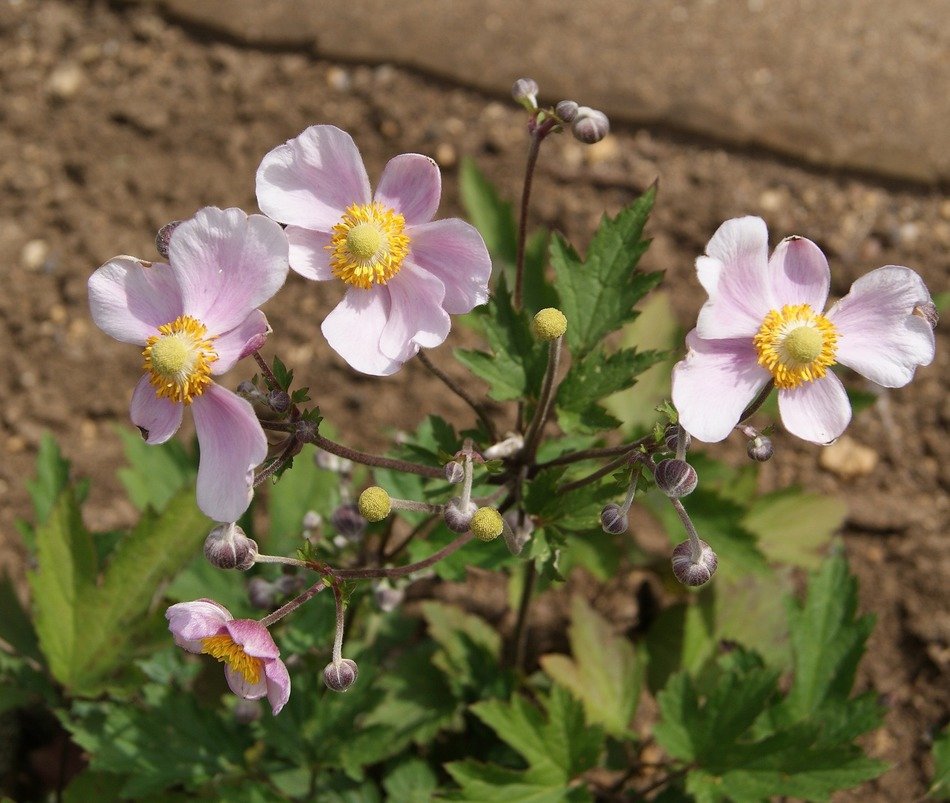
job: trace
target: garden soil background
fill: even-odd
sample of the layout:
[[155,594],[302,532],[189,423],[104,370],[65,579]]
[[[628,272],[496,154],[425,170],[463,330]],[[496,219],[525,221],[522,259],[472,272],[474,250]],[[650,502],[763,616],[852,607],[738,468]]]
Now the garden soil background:
[[[375,50],[374,57],[347,55],[286,36],[269,38],[252,26],[183,10],[182,3],[100,3],[6,0],[0,4],[0,342],[3,354],[0,405],[0,563],[25,591],[26,557],[13,523],[31,512],[24,480],[31,475],[41,435],[51,431],[80,475],[93,478],[86,519],[97,530],[129,524],[136,517],[114,475],[122,460],[118,428],[128,428],[128,400],[140,368],[135,349],[112,341],[96,329],[89,317],[85,284],[92,270],[117,253],[153,258],[156,229],[207,204],[255,211],[254,174],[263,154],[312,123],[333,123],[352,133],[374,180],[392,154],[409,151],[431,154],[443,166],[443,215],[459,214],[458,170],[462,157],[472,157],[507,198],[518,199],[526,145],[523,114],[504,94],[508,82],[520,75],[558,75],[527,45],[522,52],[482,50],[485,64],[469,63],[452,70]],[[930,165],[925,140],[905,172],[889,143],[876,171],[872,148],[855,154],[792,137],[783,139],[728,124],[731,105],[706,126],[694,114],[614,115],[612,136],[592,149],[560,136],[543,148],[532,205],[533,221],[557,227],[583,247],[604,210],[615,212],[658,178],[660,195],[648,230],[654,241],[643,267],[665,271],[664,285],[679,324],[686,328],[704,299],[692,263],[721,221],[743,213],[766,218],[773,240],[795,232],[817,241],[833,265],[832,294],[841,297],[855,278],[882,264],[905,264],[919,271],[934,294],[947,290],[950,216],[945,165]],[[880,694],[888,709],[884,727],[868,740],[866,749],[894,766],[882,779],[839,796],[841,800],[913,800],[925,795],[929,776],[929,739],[948,719],[950,658],[950,549],[946,538],[948,459],[947,334],[939,325],[937,359],[912,382],[856,416],[844,445],[858,447],[858,458],[844,456],[844,468],[822,461],[822,451],[776,433],[776,458],[761,471],[764,491],[792,483],[844,499],[849,511],[842,538],[861,585],[861,608],[879,618],[857,683]],[[386,380],[355,375],[324,343],[318,325],[337,300],[338,289],[292,277],[266,310],[275,331],[267,348],[294,368],[346,444],[379,449],[392,428],[413,428],[423,412],[466,423],[465,410],[416,362]],[[611,107],[610,82],[594,80],[588,97],[576,74],[569,82],[577,99]],[[431,358],[453,372],[450,351],[465,336],[456,332]],[[566,49],[564,70],[573,56],[596,62],[597,41]],[[709,449],[716,456],[740,464],[745,447],[738,442]],[[880,96],[869,120],[887,116],[890,99]],[[510,75],[496,86],[477,80],[506,68]],[[931,87],[935,104],[947,104],[947,85]],[[668,5],[673,16],[710,3]],[[542,99],[556,103],[555,88],[542,83]],[[229,376],[232,387],[251,370]],[[680,69],[671,48],[669,70]]]

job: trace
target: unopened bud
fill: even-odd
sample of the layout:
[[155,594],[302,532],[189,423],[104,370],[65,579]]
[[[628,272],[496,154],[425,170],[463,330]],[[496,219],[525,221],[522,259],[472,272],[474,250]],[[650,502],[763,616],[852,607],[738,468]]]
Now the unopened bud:
[[374,600],[377,606],[382,612],[387,613],[397,608],[402,602],[405,596],[405,590],[400,587],[393,587],[387,580],[383,580],[375,586],[373,592]]
[[277,413],[285,413],[290,409],[292,402],[289,394],[283,390],[272,390],[268,395],[267,400],[270,407]]
[[516,556],[520,555],[524,547],[530,539],[535,527],[533,520],[529,517],[525,517],[523,521],[519,523],[520,516],[517,510],[512,510],[504,515],[504,527],[502,535],[511,554]]
[[483,507],[477,509],[473,515],[470,524],[470,528],[472,532],[479,540],[486,541],[491,541],[498,537],[502,532],[504,528],[504,523],[500,513],[496,509],[489,507]]
[[768,461],[774,455],[774,449],[771,439],[765,436],[759,435],[749,441],[747,447],[747,453],[750,459],[760,462]]
[[513,99],[530,110],[537,109],[537,95],[539,91],[538,85],[533,79],[527,78],[519,78],[514,83],[511,91]]
[[620,505],[613,503],[609,503],[602,509],[600,517],[601,526],[604,532],[611,534],[618,535],[625,533],[628,528],[628,517],[626,511],[623,510]]
[[241,527],[233,523],[219,525],[210,531],[204,545],[204,553],[209,563],[218,568],[229,569],[247,570],[253,566],[259,550],[255,541],[246,536]]
[[260,577],[253,577],[248,584],[247,592],[250,603],[255,608],[263,610],[268,610],[272,608],[276,600],[276,589],[275,585]]
[[236,394],[251,402],[263,400],[264,397],[260,390],[249,380],[242,380],[235,389]]
[[370,522],[379,522],[386,518],[391,511],[391,499],[388,493],[382,488],[378,486],[372,486],[361,492],[358,502],[358,508],[361,515]]
[[464,479],[464,466],[459,462],[454,460],[447,463],[444,468],[446,480],[451,483],[456,484],[460,482]]
[[[330,521],[337,533],[352,541],[360,538],[365,533],[367,517],[361,516],[361,509],[352,503],[339,505],[333,512]],[[381,517],[385,518],[388,512]],[[369,519],[373,521],[380,519]]]
[[302,528],[307,531],[311,531],[320,527],[323,520],[321,515],[317,511],[309,510],[304,514],[302,521]]
[[564,100],[559,102],[555,108],[555,111],[558,117],[565,123],[570,123],[576,118],[579,106],[576,102],[569,100]]
[[257,699],[248,699],[238,698],[234,706],[233,713],[234,718],[237,723],[243,725],[247,725],[253,723],[261,718],[261,705]]
[[555,308],[546,308],[539,311],[534,317],[532,325],[532,330],[536,338],[542,341],[552,341],[559,337],[563,336],[567,328],[567,320],[564,314],[559,310]]
[[923,318],[929,324],[932,329],[935,329],[939,321],[939,315],[936,306],[931,300],[922,304],[917,305],[912,309],[913,314]]
[[523,436],[515,433],[511,433],[503,440],[496,443],[484,450],[483,457],[487,460],[494,460],[512,456],[523,448],[524,442]]
[[664,442],[666,447],[669,451],[676,452],[678,448],[679,441],[681,436],[685,441],[685,449],[688,450],[691,443],[691,436],[685,430],[681,430],[677,424],[669,424],[664,432]]
[[342,659],[336,663],[331,663],[326,666],[323,673],[326,686],[330,689],[337,692],[345,692],[355,683],[358,677],[358,668],[356,663],[349,659]]
[[443,517],[447,527],[454,532],[458,533],[462,533],[466,532],[470,529],[473,517],[478,509],[476,504],[470,500],[465,510],[462,507],[460,497],[453,497],[445,506],[443,513]]
[[685,585],[692,587],[700,586],[708,582],[715,573],[718,566],[718,558],[711,548],[705,541],[699,540],[700,553],[694,560],[692,543],[688,540],[677,545],[673,551],[672,562],[673,573],[679,581]]
[[155,241],[155,245],[156,249],[163,259],[168,259],[169,255],[169,247],[171,238],[174,231],[183,221],[179,220],[174,220],[161,227],[156,236]]
[[606,115],[601,111],[582,106],[578,108],[572,128],[572,133],[576,139],[586,144],[593,144],[603,139],[609,132],[609,121]]
[[680,498],[693,492],[698,485],[698,475],[694,468],[684,461],[676,459],[667,459],[659,462],[655,467],[654,476],[657,486],[663,493],[672,498]]

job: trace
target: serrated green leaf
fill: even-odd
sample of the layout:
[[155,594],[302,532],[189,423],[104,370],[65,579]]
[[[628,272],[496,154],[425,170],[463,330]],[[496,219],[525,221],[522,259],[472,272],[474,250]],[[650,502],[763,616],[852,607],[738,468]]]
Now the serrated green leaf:
[[601,724],[609,734],[619,737],[627,736],[630,723],[635,712],[640,690],[640,670],[631,642],[615,634],[607,621],[591,608],[581,595],[574,595],[571,604],[571,624],[568,631],[573,660],[563,655],[552,654],[541,657],[541,666],[545,672],[583,703],[587,721]]
[[160,445],[150,445],[139,436],[123,428],[118,431],[129,466],[120,468],[117,473],[133,504],[142,512],[149,507],[160,512],[173,496],[184,487],[193,483],[196,473],[195,460],[178,441],[172,440]]
[[272,370],[279,388],[287,392],[293,380],[293,370],[288,370],[283,362],[275,355],[273,359]]
[[645,274],[637,270],[637,263],[649,244],[641,235],[655,197],[655,188],[651,187],[639,198],[613,218],[605,215],[587,250],[586,258],[582,260],[572,246],[560,235],[554,235],[550,247],[550,258],[556,274],[556,288],[560,301],[559,307],[568,319],[566,338],[572,354],[577,359],[582,358],[596,347],[605,336],[636,317],[633,307],[662,278],[660,273]]
[[411,758],[401,762],[383,778],[383,787],[390,800],[406,803],[429,803],[438,785],[438,781],[433,771],[425,761]]
[[950,726],[945,726],[943,730],[934,741],[932,749],[932,754],[934,766],[934,773],[930,789],[930,795],[936,799],[941,800],[950,799]]
[[554,467],[540,472],[527,485],[524,498],[525,510],[534,517],[538,526],[552,525],[561,530],[588,531],[599,530],[599,515],[604,504],[617,495],[616,484],[609,479],[591,483],[566,493],[560,491],[566,471],[564,467]]
[[651,626],[644,643],[647,653],[647,681],[649,689],[656,693],[666,686],[671,676],[680,671],[695,675],[714,653],[716,642],[714,621],[710,618],[708,609],[698,604],[677,604],[667,608],[660,613]]

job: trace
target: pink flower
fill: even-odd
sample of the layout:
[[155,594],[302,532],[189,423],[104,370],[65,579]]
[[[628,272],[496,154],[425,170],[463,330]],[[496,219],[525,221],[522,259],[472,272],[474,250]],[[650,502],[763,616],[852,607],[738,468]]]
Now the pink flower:
[[254,700],[267,696],[274,715],[278,714],[289,699],[291,682],[285,664],[279,658],[280,652],[266,627],[254,620],[235,620],[227,609],[209,598],[171,605],[166,612],[169,628],[177,645],[190,652],[210,655],[225,664],[226,679],[231,690],[241,698]]
[[697,276],[710,297],[700,312],[696,328],[687,335],[688,354],[674,367],[672,397],[683,427],[700,441],[715,442],[724,439],[738,422],[743,411],[770,380],[775,383],[783,426],[792,434],[815,443],[829,443],[842,434],[851,417],[850,406],[842,382],[828,369],[839,362],[883,387],[901,387],[911,380],[917,366],[931,363],[936,345],[932,329],[921,313],[932,301],[919,275],[908,268],[889,265],[866,274],[853,284],[849,293],[822,315],[831,282],[827,260],[815,244],[801,237],[784,238],[769,258],[766,224],[756,216],[727,220],[711,238],[704,255],[697,259]]
[[100,267],[88,282],[91,314],[98,327],[115,339],[144,347],[144,374],[133,392],[130,416],[150,445],[165,442],[180,428],[184,407],[192,407],[200,448],[197,497],[201,510],[216,521],[233,522],[246,510],[252,495],[253,468],[264,460],[268,448],[264,433],[249,403],[214,383],[210,378],[228,371],[238,360],[261,347],[269,330],[266,318],[257,306],[271,297],[284,283],[288,269],[288,245],[280,226],[262,215],[246,216],[241,210],[207,207],[179,226],[170,239],[168,264],[149,264],[128,256],[118,256]]
[[313,126],[266,155],[257,171],[257,198],[261,209],[272,218],[287,224],[291,269],[317,282],[340,278],[347,287],[346,295],[320,327],[331,346],[356,370],[375,375],[391,375],[422,348],[433,348],[443,343],[450,329],[449,314],[462,314],[487,301],[491,262],[482,238],[472,226],[459,219],[432,221],[441,197],[440,171],[432,159],[418,154],[402,154],[388,162],[374,196],[358,150],[350,136],[334,126]]

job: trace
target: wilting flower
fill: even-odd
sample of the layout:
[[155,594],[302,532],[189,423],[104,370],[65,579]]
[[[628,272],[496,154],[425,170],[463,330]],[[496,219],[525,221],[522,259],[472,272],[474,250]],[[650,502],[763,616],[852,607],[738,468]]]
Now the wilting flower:
[[210,599],[200,599],[196,601],[174,604],[166,612],[169,628],[177,645],[192,653],[207,654],[224,663],[227,683],[233,692],[244,699],[260,699],[266,695],[274,716],[278,714],[289,698],[291,682],[285,665],[279,658],[280,652],[266,627],[254,620],[234,619],[227,609]]
[[491,263],[484,242],[473,226],[459,219],[432,221],[440,200],[441,174],[433,159],[417,154],[401,154],[388,162],[374,196],[359,153],[351,137],[335,126],[314,125],[265,156],[257,172],[257,198],[261,209],[273,219],[287,224],[291,269],[317,282],[339,278],[347,287],[346,295],[321,325],[329,344],[356,370],[373,375],[391,375],[422,348],[433,348],[443,343],[450,329],[449,314],[462,314],[487,301]]
[[92,318],[103,331],[118,340],[143,346],[144,374],[133,392],[130,416],[149,444],[165,443],[179,428],[185,406],[192,407],[200,448],[200,463],[197,481],[197,503],[208,516],[218,521],[233,522],[246,510],[252,495],[253,469],[265,459],[268,442],[249,402],[214,383],[211,377],[227,371],[240,359],[261,347],[269,330],[266,318],[258,308],[282,286],[288,270],[288,244],[280,226],[262,215],[247,216],[242,210],[207,207],[176,228],[169,242],[169,264],[148,264],[129,256],[118,256],[101,266],[88,281]]
[[769,259],[766,224],[757,217],[744,217],[724,222],[697,261],[697,274],[709,297],[700,312],[696,328],[687,335],[688,356],[674,367],[672,397],[685,430],[702,441],[722,441],[738,422],[743,411],[770,380],[775,384],[783,426],[792,434],[812,442],[827,443],[837,438],[850,422],[851,410],[842,382],[828,369],[839,362],[884,387],[901,387],[911,380],[917,366],[931,363],[936,345],[930,323],[914,311],[930,304],[930,295],[918,274],[908,268],[890,265],[875,270],[855,281],[847,295],[822,315],[829,291],[830,274],[826,258],[814,243],[801,237],[784,238]]

